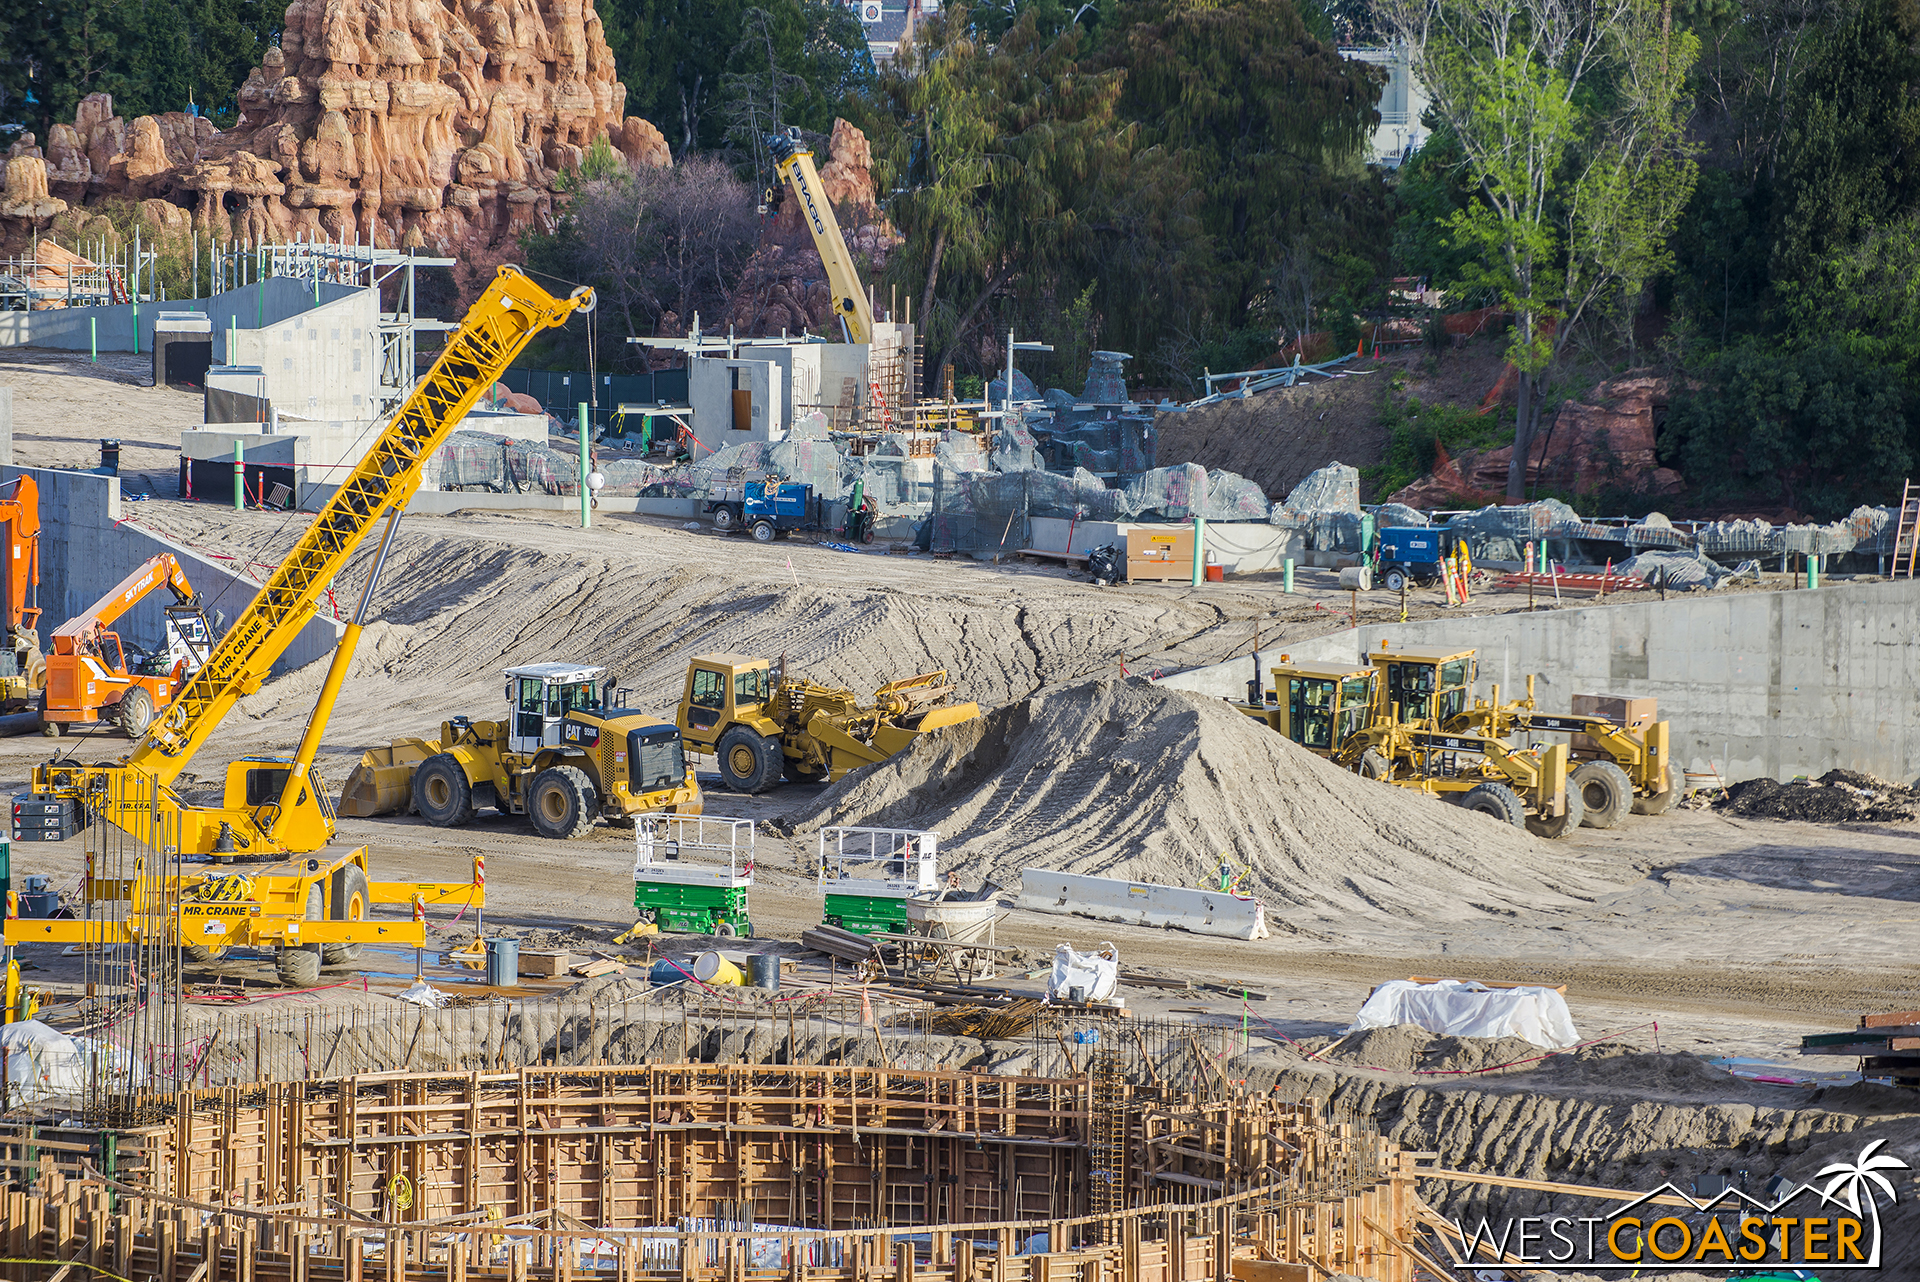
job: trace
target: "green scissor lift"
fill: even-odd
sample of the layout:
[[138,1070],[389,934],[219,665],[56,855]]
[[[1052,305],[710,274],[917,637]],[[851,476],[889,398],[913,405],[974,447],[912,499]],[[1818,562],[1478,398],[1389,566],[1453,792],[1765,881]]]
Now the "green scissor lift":
[[641,922],[650,922],[663,931],[710,934],[746,938],[753,936],[747,893],[753,882],[754,825],[752,820],[705,816],[645,815],[636,820],[635,906]]
[[817,869],[818,884],[824,900],[823,923],[862,934],[882,933],[909,934],[905,900],[918,897],[929,898],[938,893],[937,858],[938,833],[863,827],[827,827],[820,830]]

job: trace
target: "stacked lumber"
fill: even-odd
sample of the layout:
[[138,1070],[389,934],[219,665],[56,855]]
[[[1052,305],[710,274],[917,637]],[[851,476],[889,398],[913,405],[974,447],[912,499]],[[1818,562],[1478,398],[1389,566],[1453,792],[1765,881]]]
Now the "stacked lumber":
[[1801,1054],[1858,1057],[1862,1062],[1862,1072],[1869,1076],[1891,1076],[1894,1086],[1920,1088],[1920,1011],[1905,1011],[1876,1015],[1862,1015],[1857,1029],[1839,1033],[1808,1035],[1802,1039]]

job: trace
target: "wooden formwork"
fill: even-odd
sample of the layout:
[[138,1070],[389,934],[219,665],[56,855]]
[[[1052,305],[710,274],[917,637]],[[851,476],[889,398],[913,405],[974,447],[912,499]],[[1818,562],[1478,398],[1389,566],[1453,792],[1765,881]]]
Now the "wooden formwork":
[[[1203,1100],[1155,1087],[1123,1090],[1124,1142],[1117,1170],[1089,1170],[1087,1142],[1096,1101],[1090,1081],[869,1068],[674,1064],[638,1067],[524,1069],[513,1074],[386,1075],[182,1093],[172,1122],[108,1136],[0,1125],[0,1158],[35,1181],[5,1195],[6,1278],[50,1279],[61,1261],[80,1261],[134,1282],[365,1282],[369,1279],[728,1279],[777,1276],[871,1282],[1090,1282],[1225,1279],[1235,1252],[1301,1264],[1311,1279],[1342,1271],[1393,1282],[1412,1279],[1412,1164],[1381,1137],[1264,1096]],[[1089,1214],[1092,1182],[1112,1178],[1124,1193],[1099,1214]]]

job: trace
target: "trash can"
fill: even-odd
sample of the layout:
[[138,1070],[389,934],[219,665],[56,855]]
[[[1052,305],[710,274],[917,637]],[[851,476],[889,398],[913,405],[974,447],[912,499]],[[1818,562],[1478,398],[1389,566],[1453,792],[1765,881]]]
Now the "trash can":
[[498,987],[516,986],[518,979],[518,940],[500,938],[487,940],[485,973],[487,986]]
[[100,442],[100,472],[114,476],[119,475],[119,463],[121,443],[118,439],[104,438]]

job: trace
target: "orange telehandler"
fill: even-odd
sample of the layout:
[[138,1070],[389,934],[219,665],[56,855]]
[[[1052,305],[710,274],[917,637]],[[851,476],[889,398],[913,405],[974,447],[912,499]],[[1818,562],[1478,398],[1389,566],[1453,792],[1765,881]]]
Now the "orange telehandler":
[[[52,634],[52,652],[45,656],[46,682],[41,711],[46,734],[57,737],[66,727],[112,721],[131,739],[140,739],[159,711],[171,703],[183,684],[203,663],[211,649],[212,635],[199,600],[177,559],[170,552],[155,555],[82,614],[61,625]],[[125,644],[111,626],[138,603],[163,585],[171,591],[175,602],[166,608],[166,647],[147,655]]]

